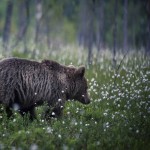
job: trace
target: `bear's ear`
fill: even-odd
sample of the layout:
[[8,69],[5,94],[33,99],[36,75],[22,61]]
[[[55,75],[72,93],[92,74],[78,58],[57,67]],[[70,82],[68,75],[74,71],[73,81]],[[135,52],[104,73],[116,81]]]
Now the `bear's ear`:
[[80,66],[75,72],[75,75],[78,77],[83,77],[85,73],[85,67],[84,66]]

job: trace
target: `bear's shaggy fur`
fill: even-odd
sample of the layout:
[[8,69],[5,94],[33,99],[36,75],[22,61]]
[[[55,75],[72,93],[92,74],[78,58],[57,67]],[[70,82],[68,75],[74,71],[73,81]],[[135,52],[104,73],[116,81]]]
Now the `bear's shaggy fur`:
[[[87,92],[87,82],[84,76],[85,71],[85,67],[81,67],[77,68],[72,66],[65,66],[58,63],[54,61],[48,60],[43,60],[42,62],[38,62],[25,59],[13,58],[7,58],[9,59],[4,59],[0,61],[0,103],[5,105],[8,117],[12,116],[12,108],[16,109],[16,106],[22,116],[26,113],[30,113],[30,119],[32,120],[36,117],[34,111],[35,107],[44,103],[48,103],[49,109],[46,110],[45,117],[53,116],[57,117],[61,115],[64,105],[66,100],[71,99],[77,100],[84,104],[90,103],[90,101]],[[50,108],[54,108],[53,109],[51,114],[50,112]]]

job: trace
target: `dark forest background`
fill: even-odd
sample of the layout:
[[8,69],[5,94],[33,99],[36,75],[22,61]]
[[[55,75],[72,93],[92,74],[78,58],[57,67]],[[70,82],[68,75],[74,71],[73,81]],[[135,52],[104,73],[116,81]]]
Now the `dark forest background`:
[[63,44],[69,44],[76,43],[83,47],[87,49],[88,53],[88,60],[90,63],[92,56],[92,52],[93,48],[96,48],[98,52],[107,48],[113,51],[114,55],[119,50],[125,52],[129,50],[143,50],[146,52],[150,51],[150,0],[83,0],[1,0],[0,7],[0,36],[4,50],[9,51],[15,48],[18,44],[23,43],[25,53],[31,48],[28,45],[31,41],[36,44],[37,47],[43,45],[47,46],[48,49],[61,46]]

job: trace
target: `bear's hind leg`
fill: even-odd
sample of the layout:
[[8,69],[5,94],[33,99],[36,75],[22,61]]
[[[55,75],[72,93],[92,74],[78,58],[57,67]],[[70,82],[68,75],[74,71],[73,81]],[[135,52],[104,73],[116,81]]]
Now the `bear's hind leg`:
[[35,108],[34,107],[30,107],[32,108],[20,110],[19,112],[23,118],[26,114],[29,114],[29,118],[32,122],[34,119],[37,119],[35,113]]
[[35,112],[35,108],[33,106],[32,108],[28,110],[30,116],[29,117],[32,122],[34,119],[37,119]]
[[6,108],[6,113],[8,118],[10,118],[13,114],[12,110],[11,109],[8,105]]

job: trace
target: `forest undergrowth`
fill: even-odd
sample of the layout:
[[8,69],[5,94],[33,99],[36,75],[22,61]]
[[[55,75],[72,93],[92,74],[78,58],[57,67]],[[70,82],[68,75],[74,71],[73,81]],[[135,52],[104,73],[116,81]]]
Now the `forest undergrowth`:
[[[65,47],[60,50],[56,50],[51,52],[36,50],[24,55],[21,51],[13,50],[12,56],[38,60],[45,59],[52,59],[66,65],[72,64],[78,66],[85,63],[86,67],[86,77],[88,81],[89,92],[91,100],[90,104],[86,106],[78,102],[72,101],[65,102],[66,103],[63,115],[60,119],[51,119],[51,121],[45,121],[42,115],[45,106],[37,107],[36,112],[38,119],[30,122],[27,115],[24,119],[15,111],[12,119],[7,119],[5,112],[3,112],[3,106],[1,106],[0,117],[0,150],[7,149],[23,149],[39,150],[42,149],[61,149],[65,150],[74,149],[81,149],[85,150],[102,149],[149,149],[150,145],[150,70],[150,59],[142,52],[129,52],[124,59],[122,53],[118,53],[116,57],[117,63],[116,68],[120,65],[119,70],[112,67],[112,53],[108,50],[103,51],[98,54],[94,53],[93,58],[93,64],[87,66],[86,64],[86,54],[83,49],[76,50],[78,49],[75,47]],[[121,64],[120,63],[122,59],[123,60]]]

